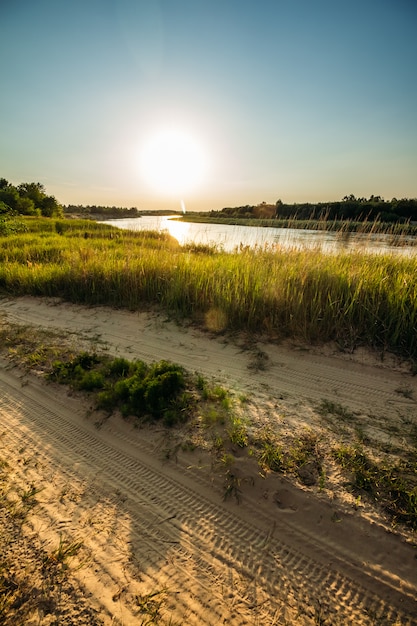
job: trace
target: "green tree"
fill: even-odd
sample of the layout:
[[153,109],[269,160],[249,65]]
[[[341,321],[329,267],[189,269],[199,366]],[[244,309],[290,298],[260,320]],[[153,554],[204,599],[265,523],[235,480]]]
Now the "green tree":
[[44,185],[38,182],[32,182],[30,183],[23,183],[19,185],[17,189],[21,198],[32,200],[35,208],[40,212],[40,214],[46,217],[57,217],[62,216],[63,210],[54,196],[47,196]]

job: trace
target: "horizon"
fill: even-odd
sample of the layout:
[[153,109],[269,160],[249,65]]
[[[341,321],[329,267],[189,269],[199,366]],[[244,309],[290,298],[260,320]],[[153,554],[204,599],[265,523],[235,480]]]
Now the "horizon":
[[129,0],[77,0],[67,5],[48,0],[23,0],[0,8],[0,63],[3,89],[0,104],[0,174],[12,183],[39,182],[62,204],[137,207],[139,211],[169,210],[199,212],[246,205],[273,204],[280,198],[285,204],[336,202],[353,193],[356,197],[417,198],[417,175],[417,5],[409,0],[356,0],[336,6],[329,0],[319,0],[313,5],[306,0],[263,0],[255,5],[247,0],[226,3],[185,0],[144,2]]

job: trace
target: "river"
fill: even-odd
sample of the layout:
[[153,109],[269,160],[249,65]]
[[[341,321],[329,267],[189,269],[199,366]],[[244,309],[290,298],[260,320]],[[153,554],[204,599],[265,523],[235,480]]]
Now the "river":
[[394,245],[392,235],[378,234],[341,233],[335,232],[279,228],[202,223],[183,222],[171,216],[143,216],[139,218],[130,218],[107,220],[106,223],[123,229],[138,230],[153,230],[169,232],[182,245],[189,243],[209,245],[214,245],[227,251],[233,251],[241,245],[253,247],[273,246],[277,245],[288,248],[319,248],[326,252],[337,252],[358,250],[375,253],[389,253],[407,255],[415,255],[417,251],[417,238],[401,236],[400,245]]

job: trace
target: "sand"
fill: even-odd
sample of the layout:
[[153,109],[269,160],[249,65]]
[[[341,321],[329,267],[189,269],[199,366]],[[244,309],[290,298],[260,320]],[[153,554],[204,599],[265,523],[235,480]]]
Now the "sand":
[[[163,427],[136,428],[134,423],[117,415],[100,420],[87,399],[20,369],[4,356],[0,363],[0,418],[2,457],[8,461],[15,485],[35,485],[41,489],[26,525],[26,535],[50,554],[62,539],[83,544],[69,565],[73,584],[73,605],[66,594],[60,622],[39,609],[31,624],[88,624],[79,606],[93,610],[97,623],[131,625],[151,623],[195,625],[350,624],[417,624],[417,552],[414,533],[403,528],[392,528],[383,513],[337,488],[339,478],[335,470],[325,487],[303,485],[294,478],[262,474],[254,461],[235,450],[241,497],[225,499],[223,475],[206,449],[179,451]],[[319,348],[248,341],[241,337],[212,336],[191,326],[179,326],[161,314],[129,312],[100,307],[83,307],[53,300],[26,298],[0,300],[0,318],[22,325],[61,331],[84,345],[92,344],[110,354],[152,361],[166,358],[220,382],[238,394],[246,394],[254,427],[278,428],[290,434],[308,428],[328,430],[335,439],[347,434],[333,424],[324,424],[315,407],[324,400],[342,405],[354,413],[362,431],[382,445],[388,441],[400,450],[417,418],[417,383],[406,364],[363,351],[343,355],[334,347]]]

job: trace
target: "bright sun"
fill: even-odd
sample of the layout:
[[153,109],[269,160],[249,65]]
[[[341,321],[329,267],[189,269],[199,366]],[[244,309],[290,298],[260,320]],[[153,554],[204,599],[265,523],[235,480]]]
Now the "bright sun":
[[141,169],[143,178],[157,191],[164,194],[175,194],[181,196],[192,190],[202,182],[206,169],[206,160],[204,152],[201,146],[194,136],[184,131],[175,129],[167,129],[160,131],[151,137],[145,145],[141,155]]

